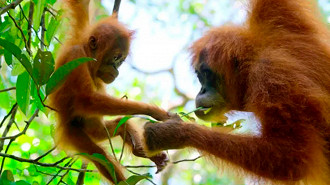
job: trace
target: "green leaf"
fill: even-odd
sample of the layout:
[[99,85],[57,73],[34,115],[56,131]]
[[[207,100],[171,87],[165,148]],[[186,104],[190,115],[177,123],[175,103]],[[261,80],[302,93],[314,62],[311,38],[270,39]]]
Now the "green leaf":
[[55,63],[51,52],[47,51],[41,51],[39,48],[38,51],[34,59],[33,66],[33,75],[34,77],[37,81],[39,85],[44,85],[49,79],[49,78],[54,71],[54,65]]
[[[42,101],[39,96],[37,90],[37,88],[34,82],[33,81],[32,79],[31,84],[31,95],[33,99],[31,100],[33,100],[33,104],[35,104],[38,109],[39,109],[46,114],[47,113],[47,109],[43,106]],[[41,98],[44,98],[45,97],[41,90],[40,91]]]
[[58,87],[63,83],[65,78],[77,67],[85,62],[94,61],[96,60],[92,58],[82,57],[84,58],[79,58],[69,62],[58,68],[51,77],[47,83],[46,88],[46,94],[48,95],[50,94]]
[[35,177],[35,176],[39,176],[40,174],[41,173],[37,172],[36,167],[34,165],[30,165],[27,169],[29,173],[29,175]]
[[67,185],[76,185],[76,183],[71,179],[73,178],[68,175],[66,175],[63,180],[64,180],[64,183],[65,181]]
[[12,184],[9,182],[14,182],[14,178],[13,173],[9,170],[5,170],[2,174],[0,178],[0,184],[3,185]]
[[18,181],[14,184],[17,185],[31,185],[31,184],[23,180],[19,180],[21,181]]
[[134,175],[130,177],[125,181],[121,181],[118,185],[135,185],[140,181],[144,179],[152,178],[153,177],[149,174],[146,174],[142,175]]
[[133,117],[134,116],[126,116],[122,118],[118,123],[113,133],[113,136],[115,136],[120,126],[121,126],[126,123],[129,119]]
[[51,124],[50,127],[50,135],[51,135],[54,140],[55,138],[55,131],[56,129],[54,124]]
[[108,159],[103,155],[98,153],[94,153],[93,155],[90,155],[86,153],[80,153],[79,155],[85,156],[87,158],[94,161],[98,162],[104,166],[110,174],[112,178],[112,180],[113,178],[116,185],[117,183],[117,181],[114,167],[112,163],[110,163]]
[[[11,92],[7,91],[9,92],[4,92],[0,93],[0,108],[7,109],[8,109],[12,106],[13,102],[12,104],[13,99],[11,95],[10,96]],[[1,74],[0,76],[0,89],[4,89],[8,87],[5,86],[5,80],[2,76]],[[14,90],[13,92],[15,92]]]
[[34,0],[35,4],[33,18],[33,27],[37,30],[39,30],[40,25],[41,21],[41,18],[44,11],[42,10],[44,10],[45,0]]
[[14,44],[10,42],[3,39],[0,39],[0,45],[12,54],[19,60],[26,70],[30,75],[32,78],[32,67],[30,62],[26,55],[23,53],[22,52],[20,48]]
[[12,62],[12,66],[11,75],[13,76],[17,76],[21,74],[26,71],[26,70],[22,64],[16,59],[14,58]]
[[36,181],[33,181],[32,185],[38,185],[40,184]]
[[57,29],[60,22],[61,21],[59,21],[52,17],[47,30],[46,35],[46,44],[48,45],[50,44],[53,37]]
[[21,54],[21,49],[14,44],[10,42],[3,39],[0,39],[0,45],[11,53],[15,56],[20,56]]
[[12,64],[12,54],[7,50],[5,50],[4,53],[5,62],[6,62],[8,66]]
[[11,26],[10,22],[5,20],[4,22],[1,21],[0,27],[0,31],[2,34],[10,30]]
[[26,72],[25,72],[18,76],[16,86],[16,97],[17,103],[23,113],[26,115],[28,107],[30,100],[30,96],[31,82],[29,74]]
[[55,0],[47,0],[46,2],[51,5],[52,5],[57,1]]

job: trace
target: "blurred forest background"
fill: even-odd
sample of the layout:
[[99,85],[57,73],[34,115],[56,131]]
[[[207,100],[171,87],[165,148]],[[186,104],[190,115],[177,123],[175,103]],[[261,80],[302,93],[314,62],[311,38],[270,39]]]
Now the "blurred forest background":
[[[35,185],[54,184],[83,184],[79,176],[85,175],[84,184],[106,184],[90,163],[86,168],[82,160],[75,155],[66,153],[55,148],[53,136],[55,124],[54,112],[45,107],[47,100],[45,87],[52,72],[53,63],[56,58],[58,50],[65,39],[68,28],[67,19],[61,9],[61,0],[0,0],[0,157],[0,184],[20,185],[31,184]],[[153,103],[173,112],[189,112],[195,109],[194,98],[200,87],[190,65],[189,45],[211,27],[230,23],[239,24],[245,21],[246,13],[246,0],[122,0],[118,18],[131,29],[136,31],[130,54],[120,69],[120,74],[116,81],[108,86],[108,93],[119,98],[125,95],[130,99]],[[127,167],[126,176],[148,173],[153,177],[143,181],[139,184],[170,184],[174,185],[207,184],[248,184],[253,180],[239,178],[229,171],[220,170],[194,150],[186,149],[184,150],[169,151],[171,162],[161,174],[155,174],[156,170],[149,160],[134,157],[125,151],[122,164]],[[256,122],[251,113],[234,112],[229,115],[228,128],[238,132],[250,132],[258,135]],[[94,0],[92,4],[95,21],[111,14],[114,0]],[[318,0],[322,17],[326,23],[330,23],[330,0]],[[113,138],[114,152],[118,157],[122,152],[122,141],[118,138]],[[142,127],[145,121],[138,118],[133,119]],[[197,123],[207,126],[211,125],[195,118]],[[104,147],[108,148],[110,153],[109,142],[104,142]]]

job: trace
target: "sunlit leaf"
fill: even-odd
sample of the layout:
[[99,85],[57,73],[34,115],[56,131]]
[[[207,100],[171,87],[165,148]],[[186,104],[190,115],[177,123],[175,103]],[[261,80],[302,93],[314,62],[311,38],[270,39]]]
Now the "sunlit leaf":
[[50,126],[50,135],[51,135],[54,140],[55,138],[55,126],[56,125],[52,124]]
[[23,113],[26,115],[28,107],[30,100],[30,95],[31,83],[29,74],[26,72],[25,72],[18,76],[16,86],[16,97],[17,103]]
[[46,1],[48,4],[52,5],[57,1],[55,0],[46,0]]
[[76,185],[76,184],[72,179],[70,176],[66,175],[63,180],[64,180],[64,183],[65,181],[67,185]]
[[52,17],[47,30],[46,35],[46,44],[48,45],[50,44],[53,37],[54,36],[57,29],[59,25],[60,21],[59,21]]
[[155,120],[145,116],[137,115],[133,115],[133,117],[134,117],[146,120],[149,122],[153,123],[157,123],[158,121]]
[[42,15],[44,11],[42,10],[44,10],[45,0],[34,0],[35,5],[34,7],[33,22],[33,26],[37,31],[40,26],[41,20]]
[[96,59],[90,58],[85,57],[83,58],[79,58],[69,62],[58,68],[50,78],[46,86],[46,94],[48,95],[51,93],[64,82],[64,80],[75,68],[84,63],[95,60]]
[[208,114],[212,109],[213,108],[209,108],[203,111],[205,113],[203,114]]
[[38,51],[34,59],[33,66],[33,75],[35,79],[36,79],[39,85],[44,85],[48,81],[51,74],[53,73],[54,69],[54,65],[55,63],[51,52],[47,51],[41,51],[39,48]]
[[12,66],[11,75],[13,76],[17,76],[26,71],[26,70],[22,64],[16,59],[14,58],[12,62]]
[[36,176],[41,175],[36,171],[36,167],[32,165],[30,165],[27,169],[29,173],[30,176]]
[[121,126],[127,122],[131,117],[132,119],[132,116],[126,116],[122,118],[118,123],[113,133],[113,136],[115,136],[120,126]]
[[126,181],[122,181],[117,185],[135,185],[139,182],[144,179],[152,178],[153,177],[149,174],[146,174],[142,175],[136,175],[130,176]]
[[[11,102],[13,101],[11,95],[10,97],[9,90],[8,92],[4,92],[0,93],[0,107],[6,109],[10,108],[12,103]],[[0,89],[4,89],[7,87],[3,84],[6,84],[3,82],[5,82],[4,78],[0,75]]]
[[6,5],[6,0],[0,0],[0,7],[2,7]]
[[10,22],[8,21],[3,21],[5,22],[1,22],[0,27],[0,31],[2,34],[10,30],[11,26]]

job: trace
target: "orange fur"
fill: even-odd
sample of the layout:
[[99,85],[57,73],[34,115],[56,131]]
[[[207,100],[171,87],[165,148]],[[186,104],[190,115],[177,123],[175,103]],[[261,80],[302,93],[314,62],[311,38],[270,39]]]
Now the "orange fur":
[[[118,74],[117,69],[126,57],[129,49],[131,32],[113,17],[109,17],[100,21],[94,25],[89,25],[88,20],[88,5],[89,1],[69,0],[64,1],[71,11],[71,15],[70,19],[72,28],[70,38],[63,46],[56,63],[56,69],[71,60],[83,57],[94,57],[97,61],[93,61],[81,65],[77,68],[68,76],[63,84],[50,96],[51,104],[57,111],[58,122],[57,127],[57,143],[63,148],[90,154],[97,153],[105,155],[115,168],[117,181],[125,180],[120,164],[112,157],[107,154],[97,143],[106,139],[107,135],[105,129],[106,126],[111,136],[120,118],[110,121],[103,121],[103,115],[120,115],[143,114],[149,115],[159,120],[165,120],[169,118],[168,113],[160,108],[149,104],[112,97],[105,92],[105,83],[111,83]],[[142,157],[146,157],[142,146],[140,137],[135,128],[128,121],[126,130],[119,130],[117,134],[123,136],[126,131],[126,141],[132,148],[135,155]],[[103,175],[110,181],[114,180],[104,166],[96,161],[92,161]],[[161,154],[151,158],[157,165],[157,167],[162,167],[166,162],[166,155]]]
[[[217,75],[224,77],[226,105],[228,109],[254,112],[261,123],[261,136],[248,136],[219,133],[195,124],[177,124],[177,121],[169,121],[165,124],[159,124],[155,125],[147,124],[145,128],[145,139],[149,150],[156,151],[164,149],[177,148],[188,146],[196,148],[216,158],[215,161],[224,161],[237,167],[243,171],[250,173],[271,183],[278,184],[308,184],[321,185],[330,184],[329,175],[330,143],[330,49],[324,25],[318,21],[317,13],[309,0],[251,0],[249,18],[244,26],[226,26],[212,29],[192,45],[193,59],[193,65],[198,71],[201,64],[205,62]],[[201,62],[202,53],[206,53],[204,57]]]

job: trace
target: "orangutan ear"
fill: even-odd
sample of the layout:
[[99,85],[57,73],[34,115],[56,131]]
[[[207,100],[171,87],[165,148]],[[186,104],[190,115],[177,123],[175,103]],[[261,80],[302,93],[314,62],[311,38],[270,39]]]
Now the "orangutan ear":
[[88,43],[91,50],[96,50],[97,48],[97,40],[95,36],[90,36],[89,41],[89,43]]

